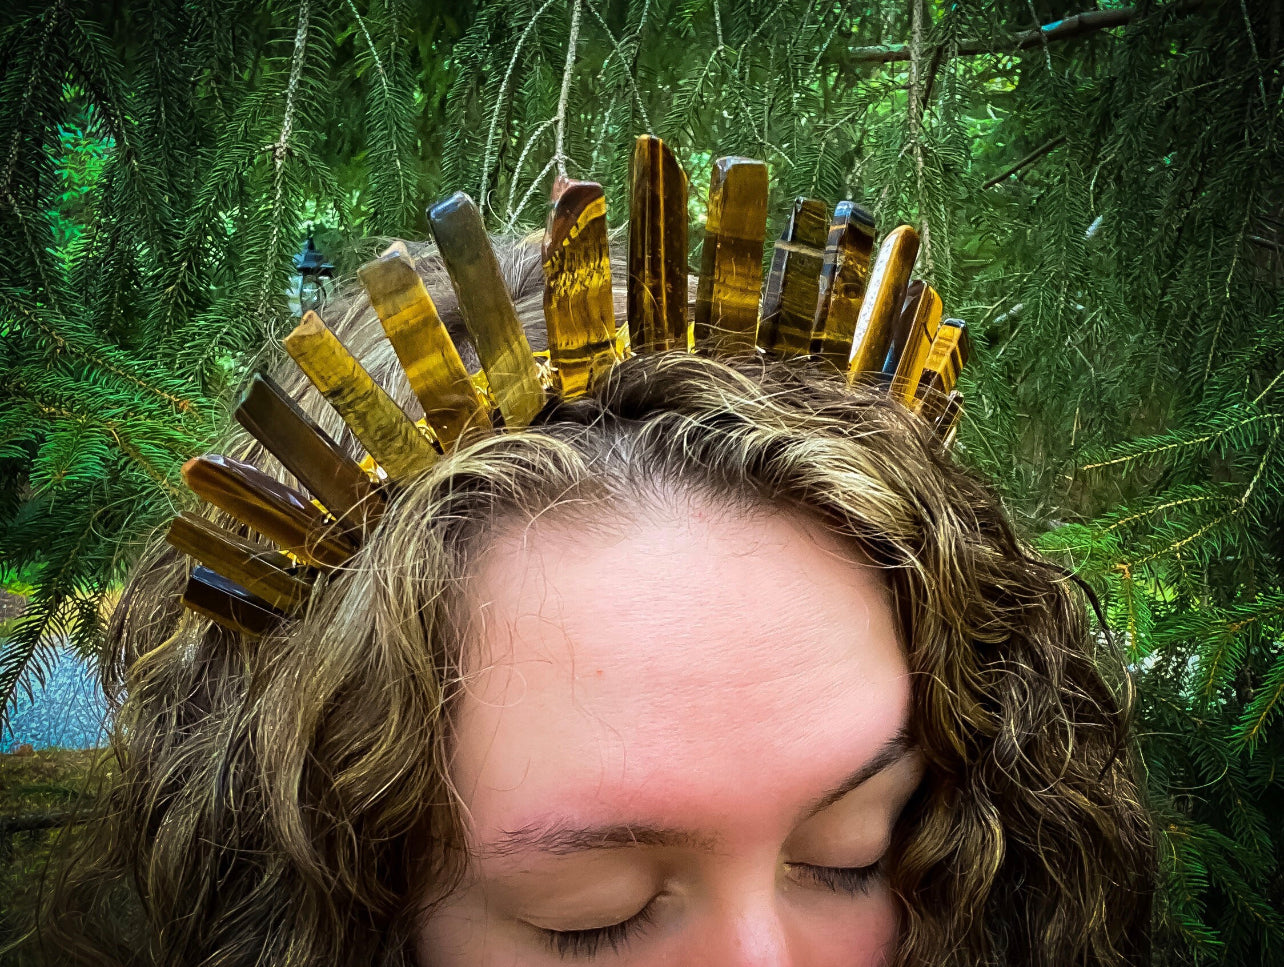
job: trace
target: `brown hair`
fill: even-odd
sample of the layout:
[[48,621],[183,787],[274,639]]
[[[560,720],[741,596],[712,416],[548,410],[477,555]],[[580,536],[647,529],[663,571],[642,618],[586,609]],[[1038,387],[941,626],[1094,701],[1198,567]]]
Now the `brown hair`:
[[[548,408],[533,427],[474,442],[400,488],[358,556],[316,590],[302,621],[253,643],[183,611],[177,600],[187,564],[161,544],[145,556],[114,617],[103,681],[117,706],[112,740],[122,773],[38,931],[45,950],[59,964],[409,965],[419,896],[449,888],[464,862],[461,821],[445,770],[450,703],[460,677],[461,581],[492,528],[576,500],[634,500],[654,484],[796,509],[832,530],[883,570],[893,593],[912,678],[911,732],[927,763],[926,775],[898,824],[889,873],[903,911],[898,965],[1140,965],[1147,962],[1155,847],[1128,732],[1129,678],[1108,636],[1090,634],[1085,601],[1065,572],[1037,558],[1014,534],[994,493],[951,460],[921,420],[879,392],[846,386],[798,364],[667,353],[629,358],[579,399]],[[357,298],[328,322],[414,418],[418,408],[367,304]],[[526,318],[539,318],[539,270],[529,245],[501,249],[510,290]],[[278,379],[352,452],[357,445],[301,377],[284,366]],[[458,315],[439,261],[428,251],[417,264],[458,342]],[[293,483],[254,441],[234,433],[222,449]]]

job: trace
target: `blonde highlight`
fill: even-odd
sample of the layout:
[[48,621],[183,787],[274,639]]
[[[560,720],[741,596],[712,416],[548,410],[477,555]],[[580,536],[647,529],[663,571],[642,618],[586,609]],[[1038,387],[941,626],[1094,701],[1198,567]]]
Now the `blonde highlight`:
[[[461,644],[468,632],[461,585],[495,527],[560,508],[584,515],[583,497],[638,505],[660,488],[693,489],[722,501],[788,508],[822,524],[882,571],[893,594],[913,681],[912,736],[927,761],[927,775],[899,823],[890,874],[903,915],[896,965],[1139,965],[1147,962],[1154,845],[1128,729],[1131,700],[1128,675],[1113,647],[1091,635],[1084,600],[1068,575],[1034,555],[1015,535],[995,494],[954,462],[924,422],[884,393],[817,373],[806,364],[667,352],[626,359],[579,398],[550,405],[530,427],[469,443],[399,489],[356,557],[319,583],[301,620],[252,644],[184,611],[178,602],[186,563],[159,545],[139,567],[114,618],[103,684],[117,701],[112,743],[122,772],[42,922],[39,940],[60,964],[413,964],[411,937],[425,897],[448,891],[466,864],[463,816],[448,777],[451,703],[463,677]],[[332,328],[414,419],[418,406],[368,304],[354,294],[333,317]],[[528,332],[542,331],[539,264],[531,244],[498,245],[505,278]],[[467,362],[469,354],[444,270],[431,250],[418,250],[416,264]],[[360,454],[348,430],[296,373],[282,369],[281,383],[349,453]],[[222,449],[292,483],[272,455],[241,433]],[[106,884],[132,911],[127,925],[114,928],[100,912]]]

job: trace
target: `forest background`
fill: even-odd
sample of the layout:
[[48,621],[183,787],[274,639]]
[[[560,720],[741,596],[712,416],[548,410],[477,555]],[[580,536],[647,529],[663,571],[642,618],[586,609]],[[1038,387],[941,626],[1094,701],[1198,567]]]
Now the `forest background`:
[[394,236],[425,238],[424,205],[461,187],[482,200],[494,230],[538,228],[557,164],[606,186],[611,224],[625,220],[627,164],[636,133],[665,137],[692,175],[692,226],[698,229],[711,159],[733,153],[767,160],[772,174],[771,237],[794,195],[859,201],[885,229],[910,221],[924,233],[918,271],[973,330],[977,354],[962,379],[968,410],[956,451],[999,485],[1022,532],[1094,584],[1137,679],[1139,736],[1161,830],[1165,887],[1157,912],[1157,964],[1269,964],[1284,958],[1284,574],[1284,313],[1283,12],[1271,0],[1080,6],[1047,0],[448,0],[63,0],[5,4],[0,41],[0,572],[28,602],[0,639],[0,707],[37,682],[60,642],[92,657],[101,644],[103,603],[148,537],[191,498],[179,485],[178,466],[213,438],[256,352],[292,327],[293,256],[309,233],[346,273]]

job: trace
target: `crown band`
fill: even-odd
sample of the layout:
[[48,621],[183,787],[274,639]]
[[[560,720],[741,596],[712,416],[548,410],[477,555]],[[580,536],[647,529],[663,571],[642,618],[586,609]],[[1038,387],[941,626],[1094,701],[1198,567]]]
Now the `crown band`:
[[234,416],[312,495],[288,487],[251,465],[212,454],[186,463],[183,478],[196,494],[277,545],[258,544],[187,511],[173,521],[166,540],[198,561],[183,597],[189,608],[241,633],[257,637],[302,610],[317,571],[339,567],[351,556],[385,507],[384,488],[428,469],[467,438],[528,425],[551,398],[570,399],[584,394],[626,354],[690,350],[810,358],[855,380],[871,378],[930,424],[948,448],[964,411],[956,383],[971,350],[964,322],[942,318],[942,300],[929,284],[911,278],[920,240],[912,226],[900,226],[887,233],[871,269],[876,227],[868,212],[848,200],[838,203],[831,219],[822,200],[797,198],[774,251],[760,307],[768,186],[765,163],[726,157],[713,164],[702,258],[693,314],[688,321],[687,176],[660,138],[638,137],[632,167],[626,321],[618,327],[613,311],[605,197],[597,183],[558,178],[541,253],[549,351],[546,365],[531,351],[475,203],[461,192],[429,208],[428,222],[483,372],[470,376],[404,246],[360,268],[360,279],[425,415],[416,425],[312,311],[284,341],[286,350],[370,454],[365,466],[354,461],[266,375],[252,377]]

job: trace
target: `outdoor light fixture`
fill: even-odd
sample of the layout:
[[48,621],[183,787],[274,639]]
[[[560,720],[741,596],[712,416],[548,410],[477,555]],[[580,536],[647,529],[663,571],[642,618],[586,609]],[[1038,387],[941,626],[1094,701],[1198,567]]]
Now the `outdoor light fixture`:
[[327,280],[333,277],[334,265],[328,262],[315,245],[310,234],[300,252],[293,258],[299,278],[298,293],[301,315],[309,311],[317,311],[324,305],[328,294]]

